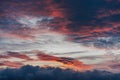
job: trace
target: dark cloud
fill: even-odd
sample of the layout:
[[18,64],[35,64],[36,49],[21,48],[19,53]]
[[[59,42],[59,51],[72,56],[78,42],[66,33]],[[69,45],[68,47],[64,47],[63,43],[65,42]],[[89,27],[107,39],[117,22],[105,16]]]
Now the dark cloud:
[[[27,39],[31,39],[35,38],[37,33],[38,34],[43,33],[42,31],[41,33],[41,29],[47,29],[43,27],[51,28],[49,29],[49,33],[53,31],[61,34],[65,34],[67,37],[66,41],[70,40],[69,41],[82,44],[86,46],[90,46],[93,45],[98,48],[112,48],[117,47],[119,50],[120,46],[120,36],[119,38],[120,32],[120,6],[119,4],[120,0],[115,0],[117,1],[111,0],[62,0],[0,0],[0,36],[1,40],[4,37],[8,39],[11,38]],[[40,54],[36,56],[41,60],[52,61],[53,61],[62,63],[71,66],[69,65],[74,65],[79,67],[83,66],[84,69],[85,65],[81,62],[80,61],[69,58],[57,57],[44,54]],[[11,53],[6,56],[7,55],[0,55],[0,58],[4,59],[7,58],[11,57],[28,60],[32,59],[26,55],[21,54],[12,52],[8,52]],[[20,65],[21,67],[21,64],[7,61],[5,63],[1,63],[0,65],[14,66],[15,67]],[[36,27],[33,22],[38,18],[42,19],[42,21],[38,21],[34,22],[37,24],[37,28],[34,27]],[[96,59],[100,57],[98,57],[84,57],[82,58]],[[15,47],[11,42],[10,48],[14,48]],[[7,77],[3,76],[3,79]],[[21,20],[23,21],[21,23],[20,19]],[[48,18],[52,17],[52,19]],[[26,45],[30,45],[29,43]],[[20,46],[19,44],[16,45]],[[3,47],[1,48],[4,48],[4,44]],[[33,21],[28,21],[31,20]],[[40,74],[43,75],[45,74]]]
[[92,71],[80,72],[76,72],[69,69],[63,70],[59,68],[50,68],[52,67],[44,68],[40,68],[36,66],[36,67],[31,66],[27,65],[28,66],[25,66],[19,69],[11,69],[7,68],[9,69],[0,70],[0,79],[3,80],[19,80],[17,79],[22,80],[82,80],[80,79],[85,80],[119,80],[120,78],[119,73],[112,73],[105,71],[98,71],[96,70]]
[[76,59],[80,59],[91,60],[95,60],[103,58],[103,56],[86,56],[82,57],[76,57]]
[[[1,1],[0,10],[1,11],[0,18],[0,36],[5,37],[11,37],[25,39],[31,39],[35,38],[34,34],[40,34],[41,31],[40,30],[46,27],[51,29],[50,30],[50,31],[54,31],[59,33],[63,33],[67,34],[69,38],[74,38],[70,35],[74,35],[80,36],[75,39],[71,40],[71,41],[79,43],[83,43],[85,46],[86,43],[90,44],[93,43],[94,45],[98,47],[98,46],[103,47],[114,46],[114,44],[118,43],[119,41],[120,40],[116,39],[115,43],[113,39],[113,42],[112,40],[108,42],[101,40],[93,39],[94,36],[94,38],[99,37],[119,37],[120,33],[119,29],[120,23],[119,25],[120,19],[120,9],[119,0],[114,1],[112,0],[87,0],[83,1],[73,0],[45,0],[47,1],[32,0],[28,1],[28,0],[25,1],[21,0],[22,1],[14,0],[10,0],[12,1],[7,0],[5,1]],[[39,21],[37,21],[39,28],[35,29],[35,25],[34,27],[30,22],[29,24],[31,25],[26,25],[19,22],[18,23],[19,18],[25,18],[25,16],[29,16],[31,20],[37,17],[38,18],[42,16],[44,18],[39,24]],[[53,17],[53,19],[48,19],[49,17]],[[101,44],[105,44],[102,46],[101,45]],[[39,27],[44,26],[41,28]],[[30,27],[33,26],[32,28]]]
[[108,66],[111,68],[114,69],[120,69],[120,63],[118,62],[117,64],[117,62]]
[[9,57],[13,57],[23,59],[29,61],[30,60],[34,60],[25,54],[22,54],[18,52],[8,52],[8,54],[7,54]]
[[88,51],[74,51],[76,52],[72,52],[62,53],[53,53],[53,55],[62,55],[69,54],[70,55],[78,53],[84,53]]
[[[119,25],[120,19],[120,10],[119,0],[113,1],[115,0],[89,0],[82,1],[68,0],[54,0],[54,3],[62,5],[58,8],[61,8],[65,10],[66,11],[65,14],[68,14],[64,16],[64,19],[57,21],[59,22],[53,23],[51,23],[60,28],[55,28],[55,31],[58,31],[62,33],[67,33],[69,40],[74,41],[72,42],[82,43],[84,45],[88,46],[92,44],[93,45],[96,47],[101,48],[112,48],[118,44],[119,42],[119,38],[118,40],[120,33],[119,29],[120,27],[120,23]],[[97,37],[111,37],[111,39],[107,41],[108,40],[99,39],[98,41]],[[74,40],[73,38],[74,36]],[[58,25],[55,25],[56,24]],[[77,36],[79,37],[76,37]]]
[[77,35],[71,36],[70,34],[69,38],[71,38],[69,40],[73,41],[73,42],[82,44],[86,46],[93,46],[99,48],[111,48],[118,47],[119,48],[120,47],[119,43],[120,41],[120,37],[114,36],[110,35],[112,36],[100,37],[99,36],[97,37],[83,36],[84,37]]
[[[55,17],[59,16],[60,18],[60,14],[62,17],[61,11],[60,13],[59,9],[55,9],[57,8],[57,4],[56,6],[52,1],[53,0],[42,1],[36,0],[32,0],[28,1],[28,0],[25,1],[21,0],[22,1],[14,0],[10,0],[12,1],[7,0],[5,1],[1,1],[0,6],[0,12],[1,10],[0,19],[0,36],[5,37],[10,37],[25,39],[29,39],[34,38],[34,32],[38,31],[36,32],[39,34],[41,29],[40,26],[47,27],[48,27],[49,20],[50,21],[51,21],[50,17]],[[34,20],[34,18],[42,18],[42,20],[40,21],[36,21],[36,23],[39,29],[33,29],[37,26],[31,24],[33,23],[28,21],[30,20]],[[25,24],[19,22],[19,21],[21,18],[25,18],[25,16],[27,16],[30,18],[26,20],[29,25],[25,25]],[[32,28],[31,30],[31,26],[33,26]]]
[[6,58],[4,59],[10,58],[8,55],[0,55],[0,56],[1,59]]

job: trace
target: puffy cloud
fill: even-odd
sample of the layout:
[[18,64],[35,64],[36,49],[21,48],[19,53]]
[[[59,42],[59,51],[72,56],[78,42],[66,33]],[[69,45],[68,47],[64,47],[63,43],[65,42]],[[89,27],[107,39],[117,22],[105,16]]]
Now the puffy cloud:
[[120,73],[112,73],[105,71],[98,71],[96,70],[92,71],[80,72],[76,72],[69,69],[65,69],[65,70],[58,68],[50,68],[52,67],[44,68],[40,68],[36,66],[36,67],[31,66],[27,65],[27,66],[22,67],[18,69],[11,69],[7,68],[9,69],[0,70],[0,79],[3,80],[18,80],[16,79],[24,80],[22,79],[27,80],[34,80],[32,79],[39,80],[41,79],[44,80],[42,79],[47,80],[53,80],[51,79],[57,80],[61,80],[59,79],[66,80],[82,80],[80,79],[85,80],[108,80],[106,79],[112,80],[116,80],[120,79]]

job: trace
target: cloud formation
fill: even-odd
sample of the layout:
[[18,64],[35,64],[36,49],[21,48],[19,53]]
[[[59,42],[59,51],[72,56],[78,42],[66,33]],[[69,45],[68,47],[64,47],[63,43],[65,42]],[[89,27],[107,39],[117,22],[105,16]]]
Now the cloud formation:
[[81,79],[84,80],[108,80],[108,79],[111,80],[116,80],[120,79],[120,73],[112,73],[105,71],[98,71],[98,70],[83,72],[76,72],[72,70],[68,69],[62,70],[64,69],[56,68],[50,68],[52,67],[44,68],[40,68],[36,66],[36,67],[31,66],[27,65],[27,66],[22,67],[18,69],[11,69],[7,68],[9,69],[0,70],[0,79],[3,80],[17,80],[17,79],[21,80],[25,79],[23,80],[34,80],[32,79],[37,80],[42,80],[40,79],[44,80],[42,79],[47,80],[54,80],[52,79],[57,80],[81,80]]
[[[85,1],[79,0],[0,0],[0,56],[0,65],[2,66],[13,67],[20,67],[27,64],[30,64],[34,65],[39,63],[39,66],[45,62],[56,62],[56,64],[61,64],[58,66],[71,67],[72,69],[76,67],[82,70],[83,69],[91,69],[91,64],[92,65],[95,66],[99,64],[99,66],[95,67],[96,69],[101,68],[99,69],[103,68],[111,71],[115,67],[117,68],[114,70],[119,70],[119,63],[115,64],[114,65],[112,60],[119,61],[119,59],[115,57],[118,56],[119,58],[120,50],[120,9],[120,4],[119,6],[120,0],[83,0]],[[33,50],[39,50],[43,52],[43,54],[37,52],[33,52]],[[112,56],[106,56],[106,54],[108,54]],[[111,55],[111,54],[115,54],[115,56]],[[89,64],[90,66],[89,66],[85,64]],[[50,65],[50,63],[46,64]]]
[[[62,69],[71,69],[77,71],[78,71],[94,70],[95,69],[100,70],[104,70],[112,72],[120,72],[119,69],[120,60],[119,56],[120,56],[119,54],[113,54],[109,55],[111,54],[103,55],[93,55],[85,56],[87,55],[81,56],[77,56],[73,58],[72,56],[71,57],[67,57],[67,54],[66,57],[61,57],[64,56],[65,56],[65,54],[61,56],[60,55],[59,53],[57,56],[57,54],[53,56],[53,54],[49,55],[47,52],[47,54],[43,52],[36,50],[35,51],[25,52],[7,52],[3,54],[0,54],[0,68],[4,68],[8,67],[13,68],[20,68],[21,66],[28,65],[44,67],[49,67],[47,66],[54,67],[58,67]],[[77,53],[75,54],[74,55],[78,54]],[[84,54],[86,54],[85,52]],[[71,56],[72,55],[73,55],[72,53]],[[69,56],[69,53],[68,54]]]
[[25,65],[26,64],[32,65],[35,66],[33,63],[38,62],[37,66],[42,66],[42,65],[39,64],[43,61],[44,62],[50,62],[52,65],[55,61],[56,63],[57,64],[61,66],[53,65],[53,66],[48,64],[48,65],[43,63],[43,68],[44,67],[47,65],[48,66],[64,68],[67,69],[65,68],[70,68],[70,69],[83,71],[86,70],[91,70],[93,67],[89,65],[84,64],[81,62],[72,58],[62,57],[58,57],[50,55],[44,53],[39,51],[34,51],[36,52],[32,52],[31,51],[32,55],[33,56],[27,55],[31,53],[28,53],[28,54],[24,52],[24,55],[23,53],[15,52],[9,52],[5,54],[7,55],[0,55],[2,59],[0,63],[1,64],[1,68],[5,67],[4,66],[8,67],[17,68]]
[[14,62],[8,61],[4,61],[0,63],[0,66],[4,67],[8,66],[6,67],[11,67],[18,68],[24,65],[20,62]]
[[[51,0],[41,1],[37,0],[33,1],[34,0],[28,1],[16,1],[12,0],[12,1],[7,0],[5,1],[1,1],[1,5],[0,26],[0,35],[2,39],[4,37],[9,38],[27,39],[33,39],[39,37],[35,35],[46,33],[50,33],[55,32],[57,33],[66,35],[68,38],[69,39],[73,39],[72,42],[82,43],[86,46],[85,44],[87,43],[89,45],[93,44],[96,48],[96,44],[99,48],[103,47],[104,48],[111,47],[111,45],[115,46],[116,48],[116,44],[119,43],[119,39],[116,39],[116,41],[112,40],[109,41],[111,42],[100,41],[96,39],[99,37],[103,37],[119,38],[119,33],[120,35],[119,28],[119,4],[116,3],[120,1],[119,0],[115,1],[111,0],[102,0],[94,1],[96,0],[87,1],[61,0],[62,1],[56,0]],[[70,35],[74,35],[79,37],[77,37],[77,40],[73,38],[74,37]],[[112,7],[111,8],[112,3],[116,6]],[[106,44],[102,46],[101,44]],[[120,45],[117,45],[117,47],[120,46]],[[10,6],[8,7],[5,6]]]
[[83,64],[83,63],[79,61],[72,58],[64,57],[58,57],[47,55],[43,53],[40,53],[37,55],[40,60],[49,61],[54,61],[62,63],[62,64],[68,68],[72,68],[74,70],[78,70],[82,71],[86,70],[90,70],[94,67],[92,66]]

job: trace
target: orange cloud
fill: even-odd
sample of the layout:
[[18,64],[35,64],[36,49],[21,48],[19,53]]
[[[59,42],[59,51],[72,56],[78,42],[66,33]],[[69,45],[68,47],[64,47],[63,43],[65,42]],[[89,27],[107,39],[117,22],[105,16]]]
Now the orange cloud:
[[49,55],[39,52],[38,51],[37,57],[38,55],[39,60],[48,61],[54,61],[60,63],[62,63],[64,67],[62,68],[72,68],[74,70],[81,70],[79,71],[89,70],[93,68],[93,66],[83,64],[83,63],[77,60],[70,58],[61,57],[57,57]]
[[[65,69],[69,68],[74,70],[78,70],[82,71],[89,70],[93,69],[93,66],[89,65],[87,65],[83,63],[82,62],[72,58],[62,57],[58,57],[46,54],[42,52],[38,51],[34,51],[32,54],[34,53],[34,54],[30,59],[30,57],[26,55],[28,52],[23,54],[24,53],[14,52],[8,52],[8,54],[6,55],[0,55],[0,58],[5,58],[1,61],[0,66],[1,67],[5,67],[3,66],[7,67],[11,67],[16,68],[26,65],[33,65],[33,67],[35,62],[35,65],[40,66],[46,67],[46,65],[52,67],[59,67],[63,69]],[[18,60],[18,62],[16,58],[16,61],[11,58],[15,58],[13,57],[18,58],[22,60]],[[23,58],[25,61],[22,61]],[[48,62],[48,64],[46,63],[43,62]],[[31,55],[31,51],[30,53]]]

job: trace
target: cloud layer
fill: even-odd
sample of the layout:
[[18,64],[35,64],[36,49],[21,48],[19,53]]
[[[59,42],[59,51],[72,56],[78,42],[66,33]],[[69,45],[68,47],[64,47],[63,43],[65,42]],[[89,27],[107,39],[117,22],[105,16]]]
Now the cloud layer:
[[114,1],[114,0],[62,0],[0,0],[0,67],[14,67],[16,68],[29,64],[41,66],[46,65],[46,66],[63,67],[67,67],[74,69],[78,68],[81,70],[91,69],[91,67],[97,69],[104,69],[115,72],[120,72],[119,68],[120,60],[119,62],[120,50],[120,4],[119,6],[120,1],[118,0]]
[[[36,52],[31,52],[33,54],[30,54],[30,52],[28,52],[28,54],[24,52],[24,55],[23,53],[15,52],[9,52],[5,54],[7,55],[0,55],[0,58],[3,60],[0,60],[1,61],[0,63],[0,67],[2,68],[7,67],[16,68],[20,68],[20,67],[28,64],[31,65],[36,66],[34,63],[38,62],[37,63],[37,66],[43,66],[43,67],[48,66],[56,67],[65,68],[65,69],[68,68],[75,70],[86,71],[84,70],[89,70],[93,68],[92,66],[88,65],[85,64],[80,61],[76,60],[72,58],[64,57],[58,57],[50,55],[44,53],[39,51],[34,51]],[[47,62],[50,64],[45,64],[45,62]],[[55,63],[57,64],[52,64]],[[33,55],[31,56],[29,55]],[[44,65],[41,65],[42,64]]]
[[57,80],[75,80],[73,79],[78,80],[94,80],[92,79],[97,80],[119,80],[120,78],[120,73],[112,73],[105,71],[96,71],[98,70],[83,72],[76,72],[69,69],[61,70],[63,69],[57,68],[53,68],[49,67],[47,68],[43,68],[35,67],[27,65],[28,66],[25,66],[19,69],[11,69],[7,68],[9,69],[0,70],[0,79],[3,80],[19,80],[17,79],[21,80],[25,79],[23,80],[54,80],[52,79]]

